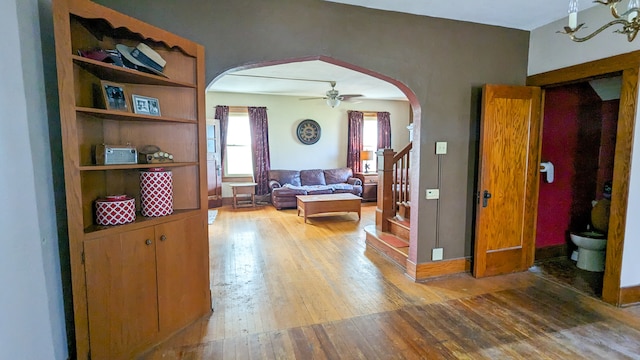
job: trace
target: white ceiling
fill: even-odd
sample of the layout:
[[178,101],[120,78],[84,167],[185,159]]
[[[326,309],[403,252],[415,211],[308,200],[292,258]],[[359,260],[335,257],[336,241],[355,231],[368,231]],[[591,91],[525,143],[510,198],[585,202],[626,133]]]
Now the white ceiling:
[[323,97],[327,91],[331,89],[330,81],[336,81],[336,89],[341,95],[352,94],[362,94],[365,98],[374,99],[397,100],[406,100],[405,95],[396,87],[386,82],[368,75],[318,60],[314,60],[256,68],[234,72],[221,78],[210,86],[209,91],[233,92],[278,95],[282,95],[306,97]]
[[[525,30],[531,30],[568,16],[569,0],[469,0],[465,1],[437,0],[324,0],[332,2],[348,4],[383,10],[400,12],[442,18],[472,22]],[[583,0],[579,4],[579,9],[582,10],[598,5],[590,1]]]
[[[244,70],[225,75],[210,86],[209,91],[279,95],[306,97],[323,97],[330,88],[329,81],[335,81],[337,90],[342,94],[362,94],[364,99],[399,100],[407,100],[403,93],[395,86],[371,76],[321,61],[306,61]],[[526,30],[531,30],[567,16],[568,0],[474,0],[470,1],[428,0],[323,0],[333,2],[406,13],[487,24]],[[580,5],[580,10],[597,5],[583,0]],[[286,80],[288,79],[304,79],[317,81]]]

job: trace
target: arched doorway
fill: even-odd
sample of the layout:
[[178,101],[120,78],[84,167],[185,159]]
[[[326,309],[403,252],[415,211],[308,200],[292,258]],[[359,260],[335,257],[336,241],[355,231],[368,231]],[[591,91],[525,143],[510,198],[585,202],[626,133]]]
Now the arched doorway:
[[[411,171],[411,176],[417,176],[419,164],[419,135],[421,112],[421,107],[414,92],[399,81],[371,70],[367,69],[326,56],[313,56],[309,57],[262,62],[233,68],[216,77],[208,87],[208,93],[250,93],[294,98],[296,104],[292,108],[304,103],[309,111],[307,117],[313,117],[318,112],[329,109],[322,101],[296,101],[302,98],[314,98],[321,100],[333,81],[340,94],[364,94],[359,101],[380,100],[403,101],[407,109],[402,120],[395,120],[402,122],[393,135],[392,145],[393,149],[401,149],[409,140],[409,132],[406,128],[411,122],[416,130],[411,162],[415,166]],[[285,153],[290,160],[292,154],[309,159],[312,153],[316,156],[317,152],[306,146],[288,147],[284,145],[295,143],[294,123],[301,120],[302,115],[298,113],[284,120],[279,119],[280,123],[273,127],[278,129],[272,132],[271,115],[269,115],[270,143],[285,146],[285,150],[272,152],[272,168],[281,168],[284,163],[280,153]],[[325,130],[325,126],[333,135],[334,142],[327,145],[324,149],[338,146],[338,150],[322,151],[323,155],[333,159],[315,166],[321,168],[333,164],[337,167],[344,164],[346,157],[346,110],[355,107],[349,103],[340,105],[334,112],[338,117],[320,124],[323,128],[323,139],[331,136]],[[417,251],[417,230],[412,228],[409,232],[409,259],[415,262]],[[209,94],[207,98],[207,116],[212,118],[215,105],[222,105],[216,97]],[[268,105],[271,114],[281,104]],[[367,84],[370,89],[353,87],[354,82],[357,85]],[[302,163],[293,161],[287,168],[294,168]],[[389,88],[395,97],[390,99],[388,93],[384,94]],[[304,91],[295,90],[301,86],[309,89]],[[223,187],[222,196],[228,195],[228,191]],[[411,216],[419,216],[417,207]],[[236,102],[237,105],[259,105]]]

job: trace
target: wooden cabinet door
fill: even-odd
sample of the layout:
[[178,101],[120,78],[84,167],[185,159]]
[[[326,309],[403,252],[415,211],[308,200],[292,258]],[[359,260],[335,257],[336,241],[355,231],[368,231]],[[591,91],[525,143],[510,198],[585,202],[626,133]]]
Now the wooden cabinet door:
[[132,357],[132,352],[156,338],[159,330],[156,273],[156,262],[154,246],[154,229],[150,227],[84,242],[86,283],[91,354],[91,359],[123,359]]
[[210,297],[209,288],[207,243],[205,218],[198,216],[178,221],[169,222],[156,226],[157,248],[156,246],[158,285],[159,315],[161,331],[172,331],[180,328],[198,318],[210,310]]

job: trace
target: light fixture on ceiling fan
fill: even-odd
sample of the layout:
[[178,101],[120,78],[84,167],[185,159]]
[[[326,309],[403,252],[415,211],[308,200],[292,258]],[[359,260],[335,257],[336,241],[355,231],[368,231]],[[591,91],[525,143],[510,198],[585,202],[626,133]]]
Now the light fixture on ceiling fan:
[[325,97],[309,98],[299,99],[302,100],[311,100],[322,99],[326,100],[327,105],[334,108],[340,105],[342,101],[347,101],[353,98],[358,97],[362,97],[362,94],[348,94],[340,95],[339,91],[335,89],[336,83],[335,81],[325,81],[330,83],[331,89],[327,91]]
[[639,0],[629,0],[626,12],[619,13],[616,7],[622,0],[596,0],[593,2],[608,6],[614,19],[608,23],[602,26],[590,34],[584,37],[579,37],[575,34],[583,27],[584,23],[578,25],[577,21],[578,5],[578,0],[570,0],[569,5],[569,17],[568,26],[564,26],[564,31],[558,31],[558,33],[563,33],[568,35],[574,42],[584,42],[594,37],[609,27],[616,25],[622,25],[622,28],[614,31],[616,33],[625,34],[629,42],[634,40],[640,28],[640,18],[638,15],[640,11],[640,4]]

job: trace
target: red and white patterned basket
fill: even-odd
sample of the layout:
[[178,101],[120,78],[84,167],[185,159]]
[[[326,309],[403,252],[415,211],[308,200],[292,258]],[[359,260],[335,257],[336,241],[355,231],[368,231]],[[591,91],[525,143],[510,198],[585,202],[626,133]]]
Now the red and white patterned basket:
[[140,171],[141,200],[141,212],[144,217],[155,217],[169,215],[173,213],[173,202],[172,175],[171,171],[165,171],[162,169],[149,169],[149,171]]
[[136,217],[135,208],[135,199],[128,197],[125,195],[120,195],[116,196],[109,196],[103,199],[98,199],[95,201],[96,209],[96,221],[98,225],[119,225],[129,223],[135,221]]

